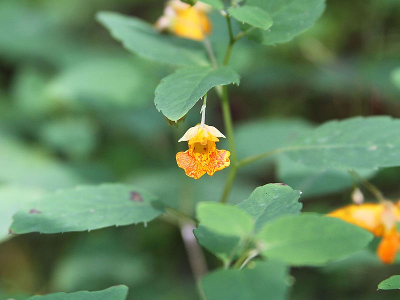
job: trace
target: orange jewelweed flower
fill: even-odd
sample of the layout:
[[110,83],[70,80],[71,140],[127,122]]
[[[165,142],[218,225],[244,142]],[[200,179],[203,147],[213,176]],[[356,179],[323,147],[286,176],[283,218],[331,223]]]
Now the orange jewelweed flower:
[[170,0],[164,10],[164,15],[159,18],[155,24],[156,29],[160,31],[166,30],[173,33],[178,36],[185,38],[201,41],[207,35],[211,32],[211,23],[207,16],[207,13],[211,7],[198,1],[195,5],[191,6],[178,0]]
[[382,240],[377,249],[377,255],[383,263],[389,264],[393,263],[400,246],[400,234],[397,230],[396,223],[400,221],[400,201],[396,203],[396,204],[390,201],[383,201],[383,202],[376,204],[371,203],[358,205],[355,204],[346,206],[329,213],[328,216],[339,218],[347,222],[351,223],[367,230],[374,234],[375,236],[382,237]]
[[219,141],[218,137],[226,138],[219,130],[212,126],[198,124],[198,125],[187,130],[187,131],[179,141],[188,141],[189,149],[184,152],[180,152],[176,154],[177,163],[180,168],[184,169],[187,176],[197,179],[206,173],[211,176],[217,171],[224,169],[230,165],[230,159],[229,161],[230,152],[226,150],[217,150],[215,142]]

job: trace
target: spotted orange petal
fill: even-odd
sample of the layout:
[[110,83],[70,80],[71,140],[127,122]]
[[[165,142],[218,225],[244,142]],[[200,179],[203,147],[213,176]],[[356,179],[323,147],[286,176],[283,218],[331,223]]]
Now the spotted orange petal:
[[189,150],[188,150],[184,152],[178,152],[176,155],[176,159],[178,166],[184,170],[187,176],[197,179],[199,178],[206,173],[201,163],[195,159],[195,157],[189,155]]
[[230,164],[229,155],[230,157],[230,152],[226,150],[217,150],[210,153],[210,162],[208,166],[207,173],[207,174],[211,176],[217,171],[219,171],[229,166]]

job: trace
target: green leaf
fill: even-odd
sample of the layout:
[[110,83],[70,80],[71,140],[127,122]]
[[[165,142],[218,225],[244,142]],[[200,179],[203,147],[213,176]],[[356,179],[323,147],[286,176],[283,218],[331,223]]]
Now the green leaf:
[[400,120],[385,116],[377,117],[358,117],[349,119],[342,121],[331,121],[324,124],[312,131],[306,133],[300,136],[289,146],[283,150],[293,161],[317,168],[350,168],[371,169],[379,167],[400,166]]
[[163,208],[159,207],[155,202],[156,198],[147,192],[132,186],[126,186],[119,184],[107,184],[98,186],[89,186],[79,187],[69,190],[61,190],[45,196],[34,202],[28,204],[14,216],[14,220],[11,227],[12,232],[18,234],[31,232],[50,233],[57,233],[61,232],[93,230],[109,226],[116,226],[134,224],[141,222],[149,222],[164,212]]
[[241,209],[237,207],[226,204],[210,202],[200,202],[197,206],[196,215],[197,213],[197,218],[202,226],[218,234],[229,236],[235,236],[243,238],[249,235],[253,228],[254,222],[251,216]]
[[258,7],[269,13],[272,18],[273,24],[271,28],[267,31],[258,31],[256,34],[263,44],[268,45],[290,41],[292,39],[297,35],[312,26],[315,22],[322,14],[325,8],[325,0],[274,0],[270,1],[260,0],[248,0],[245,4]]
[[[279,155],[277,162],[277,176],[281,181],[302,192],[302,197],[308,197],[327,194],[339,191],[352,186],[354,182],[347,169],[329,169],[313,168],[294,161],[284,155]],[[358,174],[367,179],[372,177],[376,172],[376,170],[356,170]]]
[[400,275],[395,275],[379,283],[378,288],[378,290],[387,290],[400,289]]
[[267,224],[262,228],[257,237],[259,240],[262,254],[270,258],[274,258],[282,260],[292,265],[300,266],[305,265],[311,266],[324,264],[330,261],[344,257],[358,251],[367,245],[372,240],[373,235],[365,230],[336,218],[321,216],[314,214],[303,214],[298,216],[289,216],[280,218],[273,222]]
[[193,232],[199,244],[204,247],[220,259],[226,264],[227,263],[234,258],[236,253],[240,252],[239,242],[241,244],[241,239],[236,236],[228,236],[216,233],[217,232],[212,231],[201,225],[197,228]]
[[400,68],[398,68],[394,70],[391,75],[392,81],[397,88],[400,89]]
[[271,151],[287,146],[299,135],[312,129],[311,124],[304,120],[298,119],[278,119],[269,121],[259,120],[238,125],[235,129],[235,139],[237,146],[238,157],[243,158]]
[[219,270],[206,275],[202,280],[202,286],[205,294],[209,300],[225,299],[246,300],[263,300],[268,299],[281,300],[285,299],[288,291],[288,285],[286,281],[288,274],[288,268],[282,262],[271,260],[263,262],[259,261],[241,270],[233,269],[223,270]]
[[179,65],[208,65],[205,53],[200,43],[186,39],[183,39],[158,33],[151,25],[137,18],[124,16],[120,14],[111,12],[101,12],[97,14],[97,20],[110,31],[112,36],[119,41],[121,41],[126,49],[143,57],[168,64]]
[[270,222],[281,216],[292,214],[299,214],[303,205],[298,202],[300,195],[299,191],[294,190],[289,186],[279,183],[275,184],[269,184],[256,188],[252,193],[249,198],[236,205],[248,213],[256,220],[255,227],[256,232],[265,224]]
[[83,300],[125,300],[127,296],[128,292],[128,287],[121,285],[117,286],[111,287],[110,288],[100,291],[93,292],[83,291],[71,293],[58,293],[50,294],[42,296],[34,296],[27,299],[28,300],[78,300],[76,299]]
[[162,112],[167,118],[173,121],[176,121],[183,117],[196,103],[203,96],[213,87],[219,85],[225,85],[233,83],[238,84],[240,81],[239,76],[234,70],[229,67],[223,67],[218,69],[214,69],[210,67],[191,67],[181,69],[163,79],[156,89],[154,102],[158,110]]
[[12,216],[22,207],[24,203],[28,203],[39,198],[43,194],[42,190],[35,188],[31,188],[24,186],[1,186],[0,189],[0,242],[4,241],[13,236],[9,234],[9,228],[12,222]]
[[229,14],[239,21],[246,23],[252,26],[261,28],[261,29],[265,30],[269,29],[272,25],[273,21],[269,13],[262,9],[258,7],[245,5],[238,7],[230,7],[228,10]]
[[207,4],[218,10],[220,10],[220,11],[224,9],[224,5],[222,1],[220,0],[203,0],[199,1]]

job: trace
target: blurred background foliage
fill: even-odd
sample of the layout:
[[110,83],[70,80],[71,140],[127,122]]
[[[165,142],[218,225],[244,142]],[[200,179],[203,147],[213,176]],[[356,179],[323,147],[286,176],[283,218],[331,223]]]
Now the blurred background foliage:
[[[39,195],[57,189],[106,182],[126,182],[147,188],[175,208],[192,214],[194,202],[218,200],[227,173],[222,171],[209,178],[192,181],[175,164],[175,152],[186,147],[176,142],[186,129],[199,121],[198,108],[189,113],[184,123],[171,127],[153,105],[153,93],[160,79],[173,71],[171,67],[138,58],[124,50],[95,19],[96,11],[109,10],[139,17],[153,24],[162,13],[165,1],[155,0],[1,0],[0,6],[0,300],[12,296],[22,300],[26,295],[59,291],[100,290],[116,284],[127,284],[130,288],[130,299],[194,299],[198,297],[179,230],[165,219],[156,220],[145,227],[140,225],[105,229],[88,233],[70,233],[58,235],[32,234],[10,238],[7,231],[13,211]],[[316,25],[290,43],[267,47],[243,38],[234,50],[231,63],[241,76],[241,86],[229,88],[236,130],[239,157],[250,155],[260,147],[274,149],[295,134],[331,119],[339,119],[360,115],[388,115],[400,117],[400,43],[400,2],[396,0],[328,0],[326,12]],[[399,299],[399,292],[376,292],[377,283],[396,273],[396,266],[385,266],[379,263],[373,252],[374,244],[371,249],[322,268],[295,268],[292,272],[294,284],[290,299]],[[255,187],[271,182],[283,181],[303,191],[304,211],[326,212],[350,201],[351,181],[347,173],[335,170],[313,170],[278,157],[274,163],[266,161],[242,170],[229,201],[236,202],[245,199]],[[393,200],[400,197],[400,168],[382,170],[360,170],[363,175],[371,179]],[[224,52],[226,28],[220,15],[212,13],[214,32],[210,40],[216,43],[217,54]],[[208,103],[208,123],[223,130],[219,104],[215,95],[211,94]],[[218,260],[207,254],[211,269],[219,266]]]

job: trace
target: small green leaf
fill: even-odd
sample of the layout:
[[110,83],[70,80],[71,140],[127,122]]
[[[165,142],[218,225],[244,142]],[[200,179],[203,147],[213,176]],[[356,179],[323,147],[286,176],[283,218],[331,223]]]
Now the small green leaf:
[[297,216],[288,216],[280,218],[273,222],[267,224],[262,228],[257,237],[259,239],[262,254],[270,258],[274,258],[282,260],[292,265],[300,266],[305,265],[313,266],[317,265],[321,265],[333,260],[339,259],[358,251],[367,245],[372,240],[373,235],[365,230],[336,218],[321,216],[314,214],[304,214]]
[[176,121],[183,117],[196,103],[203,96],[213,87],[219,85],[225,85],[233,83],[238,84],[240,81],[239,76],[234,70],[229,67],[223,67],[218,69],[214,69],[210,67],[191,67],[181,69],[163,79],[156,89],[154,102],[158,110],[162,112],[167,118],[173,121]]
[[378,290],[387,290],[400,289],[400,275],[395,275],[379,283],[378,288]]
[[11,227],[12,232],[18,234],[33,232],[48,233],[57,233],[61,232],[93,230],[109,226],[116,226],[134,224],[141,222],[149,222],[164,212],[163,208],[159,207],[155,202],[155,197],[147,192],[132,186],[126,186],[119,184],[104,184],[106,185],[80,187],[70,190],[61,190],[51,194],[46,195],[34,202],[29,203],[14,216],[14,220]]
[[252,26],[261,28],[261,29],[265,30],[269,29],[272,25],[273,21],[269,13],[262,9],[258,7],[245,5],[238,7],[230,7],[228,10],[229,14],[239,21],[246,23]]
[[270,260],[263,262],[259,261],[241,270],[233,269],[223,270],[219,270],[206,275],[202,280],[202,286],[206,296],[210,300],[228,299],[243,300],[263,300],[267,299],[282,300],[286,299],[289,286],[286,282],[286,278],[288,275],[288,268],[282,262]]
[[230,236],[222,235],[208,229],[201,225],[193,231],[196,238],[200,245],[204,247],[219,258],[225,263],[226,263],[233,259],[236,253],[240,251],[239,244],[241,241],[239,237],[235,236]]
[[197,218],[200,222],[201,225],[210,230],[219,234],[227,236],[235,236],[243,238],[249,235],[253,228],[254,222],[251,216],[241,209],[237,207],[226,204],[210,202],[202,202],[197,205]]
[[224,5],[222,1],[220,0],[203,0],[199,1],[207,4],[218,10],[220,10],[220,11],[224,9]]
[[251,35],[261,38],[261,42],[266,45],[270,45],[289,41],[297,35],[312,26],[315,22],[322,14],[325,8],[325,0],[278,0],[274,1],[256,0],[248,0],[245,4],[258,7],[269,13],[272,19],[273,23],[272,27],[267,31],[259,31]]
[[100,291],[93,292],[83,291],[71,293],[57,293],[40,296],[34,296],[27,299],[28,300],[78,300],[76,299],[83,300],[125,300],[127,296],[128,292],[128,287],[121,285],[117,286],[111,287],[110,288]]
[[107,12],[101,12],[97,14],[97,20],[110,31],[112,36],[123,43],[124,47],[130,51],[146,58],[169,64],[178,65],[208,65],[205,53],[200,43],[186,39],[183,39],[158,33],[151,25],[137,18],[131,17],[127,17],[117,13]]
[[290,158],[296,162],[311,166],[317,168],[348,168],[371,169],[381,167],[385,167],[400,166],[400,119],[395,119],[385,116],[377,117],[358,117],[340,121],[331,121],[324,124],[314,130],[306,132],[291,143],[284,151]]
[[252,193],[249,198],[241,202],[237,206],[249,213],[256,221],[255,227],[255,231],[257,231],[265,224],[272,221],[281,216],[292,214],[299,214],[303,205],[298,202],[300,195],[299,191],[294,190],[289,186],[279,183],[277,184],[269,184],[256,188]]

